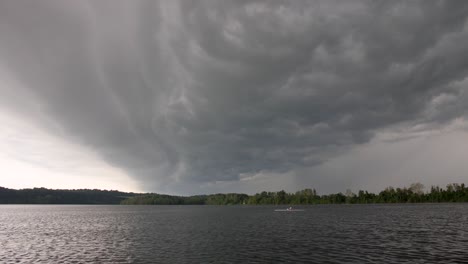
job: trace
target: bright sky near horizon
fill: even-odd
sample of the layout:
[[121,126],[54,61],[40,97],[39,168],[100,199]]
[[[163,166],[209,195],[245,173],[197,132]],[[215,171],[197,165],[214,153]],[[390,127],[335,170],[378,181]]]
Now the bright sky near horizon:
[[0,1],[0,183],[2,187],[92,188],[158,192],[183,195],[222,192],[294,191],[314,187],[321,193],[363,189],[378,191],[388,186],[407,186],[416,181],[429,186],[468,181],[468,44],[468,3],[461,1],[213,1],[91,1]]

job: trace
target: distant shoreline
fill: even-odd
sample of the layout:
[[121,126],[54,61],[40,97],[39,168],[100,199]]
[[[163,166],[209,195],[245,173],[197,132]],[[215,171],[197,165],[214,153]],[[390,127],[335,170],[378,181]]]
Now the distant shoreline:
[[122,192],[114,190],[82,189],[69,190],[65,189],[50,189],[42,188],[22,189],[18,190],[0,187],[0,204],[23,204],[27,205],[34,204],[90,205],[94,204],[111,205],[115,204],[130,205],[303,205],[326,204],[397,204],[420,203],[445,203],[468,202],[468,189],[464,183],[459,183],[448,184],[445,189],[434,185],[425,193],[423,184],[415,183],[409,187],[401,188],[389,187],[377,194],[361,190],[356,193],[347,190],[345,194],[341,193],[322,195],[318,195],[315,189],[306,189],[293,193],[288,193],[284,191],[272,192],[263,192],[252,195],[234,193],[186,196],[180,196],[150,193],[144,193]]

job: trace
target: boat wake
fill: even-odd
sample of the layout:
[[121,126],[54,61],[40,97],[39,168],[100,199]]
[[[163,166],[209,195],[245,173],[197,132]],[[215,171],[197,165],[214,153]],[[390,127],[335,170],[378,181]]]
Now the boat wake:
[[286,209],[276,209],[273,211],[282,212],[293,212],[304,211],[304,209],[294,209],[291,207],[290,207]]

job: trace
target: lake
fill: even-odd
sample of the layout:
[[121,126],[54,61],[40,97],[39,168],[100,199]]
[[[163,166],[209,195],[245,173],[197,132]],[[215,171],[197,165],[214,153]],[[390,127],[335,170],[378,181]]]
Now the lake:
[[110,263],[302,263],[402,263],[438,263],[468,261],[468,204],[407,204],[401,205],[321,205],[296,207],[306,209],[302,212],[274,212],[275,208],[285,208],[285,206],[131,206],[49,205],[0,205],[0,263],[78,263],[87,262]]

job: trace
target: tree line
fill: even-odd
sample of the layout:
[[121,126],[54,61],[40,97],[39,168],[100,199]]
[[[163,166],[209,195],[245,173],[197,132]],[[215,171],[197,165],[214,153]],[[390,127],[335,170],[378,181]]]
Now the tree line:
[[276,192],[268,192],[264,191],[253,195],[235,193],[186,196],[179,196],[149,193],[131,193],[93,189],[65,190],[58,190],[42,188],[38,188],[17,190],[0,187],[0,204],[113,204],[136,205],[236,205],[240,204],[251,205],[266,205],[270,204],[279,205],[338,204],[361,204],[384,203],[418,203],[459,202],[468,202],[468,188],[464,184],[452,183],[443,188],[434,185],[425,193],[422,183],[415,183],[407,187],[400,188],[388,187],[377,194],[362,190],[355,193],[350,190],[333,194],[319,195],[315,189],[308,188],[294,193],[288,193],[283,190]]
[[247,194],[230,193],[226,194],[220,194],[203,195],[187,196],[178,196],[155,194],[146,194],[138,196],[131,197],[127,199],[122,201],[121,204],[130,205],[228,205],[245,204],[249,197]]
[[234,205],[238,204],[255,205],[266,205],[270,204],[279,205],[284,204],[297,205],[320,204],[361,204],[384,203],[418,203],[459,202],[468,202],[468,189],[464,183],[460,184],[455,183],[447,185],[445,189],[437,186],[432,186],[428,192],[424,192],[424,186],[420,183],[415,183],[408,187],[398,188],[388,187],[377,194],[362,190],[354,193],[348,189],[345,193],[341,193],[322,195],[318,195],[316,190],[308,188],[294,193],[288,193],[283,190],[276,192],[263,192],[252,195],[232,193],[224,194],[202,195],[185,197],[154,194],[147,194],[139,196],[134,196],[122,201],[122,204],[180,204],[178,205],[189,204],[224,205]]

